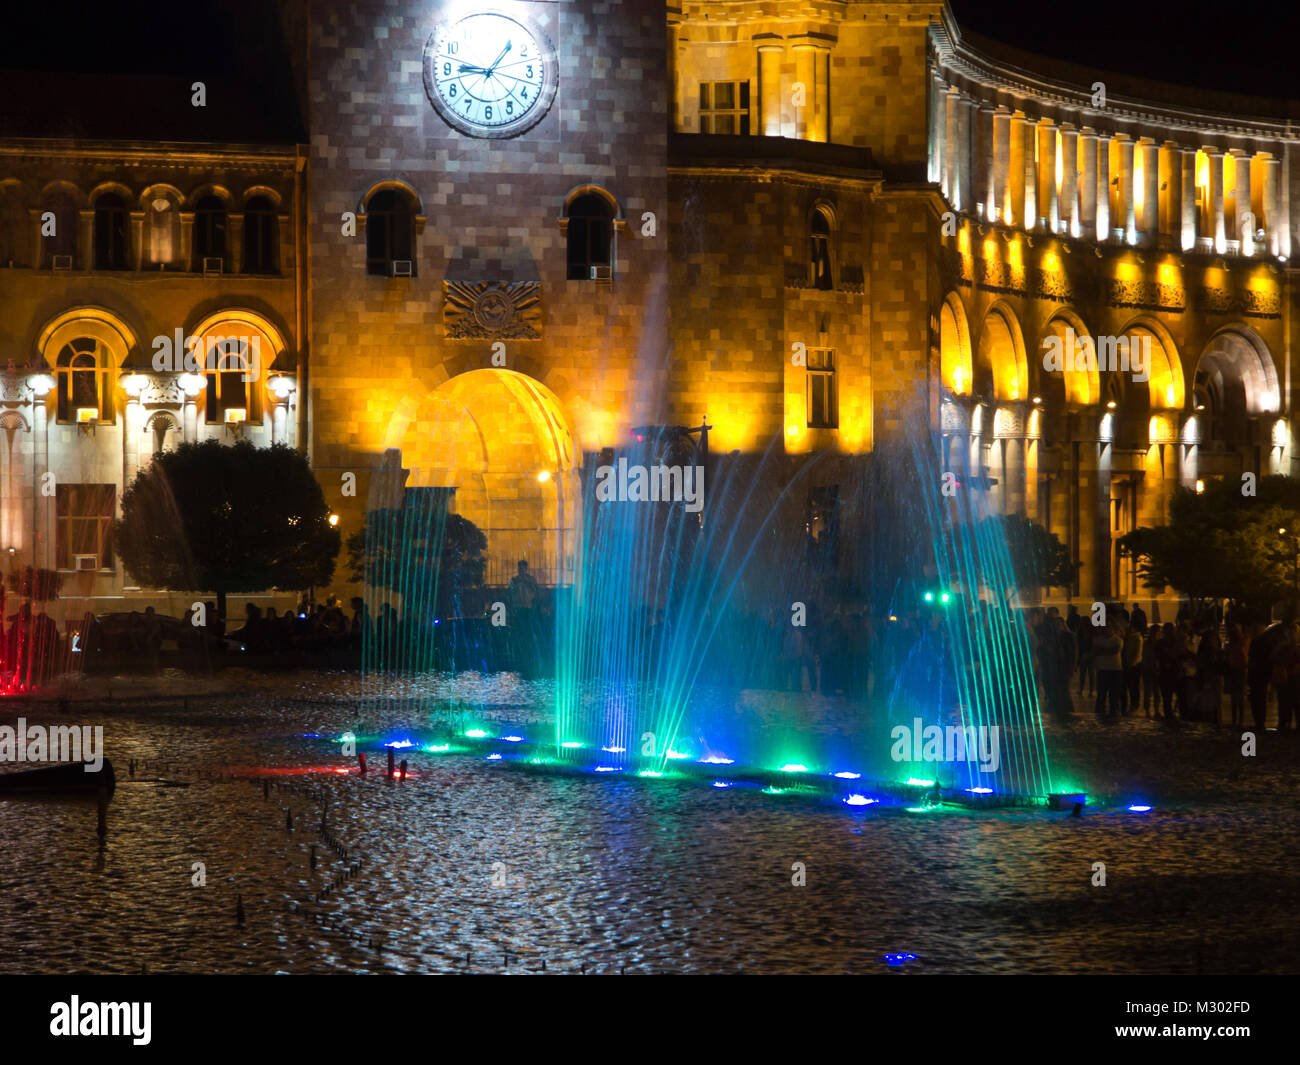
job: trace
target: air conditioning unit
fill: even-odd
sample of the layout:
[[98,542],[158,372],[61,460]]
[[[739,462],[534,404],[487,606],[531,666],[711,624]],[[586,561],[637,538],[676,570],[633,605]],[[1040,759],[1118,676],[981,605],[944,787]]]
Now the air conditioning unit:
[[398,277],[413,277],[413,262],[410,260],[395,260],[391,262],[391,276]]
[[590,279],[597,282],[612,283],[612,266],[608,265],[593,265],[590,269]]
[[52,262],[52,266],[54,270],[71,270],[73,257],[70,255],[54,255]]
[[247,420],[247,410],[244,408],[227,408],[224,412],[224,422],[228,425],[236,425],[245,423]]
[[224,265],[224,259],[220,257],[204,257],[202,261],[202,271],[204,276],[215,275],[219,276],[223,273]]
[[76,420],[79,425],[94,425],[98,420],[100,411],[96,408],[86,407],[79,407],[76,412]]
[[94,571],[99,569],[99,559],[97,555],[93,554],[79,554],[74,556],[74,569],[77,571]]

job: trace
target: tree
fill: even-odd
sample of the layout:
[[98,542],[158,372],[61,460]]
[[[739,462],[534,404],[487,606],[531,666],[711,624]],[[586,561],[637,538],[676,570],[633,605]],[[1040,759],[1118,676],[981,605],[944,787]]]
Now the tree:
[[437,508],[427,513],[417,506],[371,510],[362,529],[348,536],[347,549],[351,580],[400,593],[409,610],[417,597],[432,605],[435,617],[454,617],[466,593],[483,585],[487,539],[476,525],[463,517]]
[[56,570],[25,566],[20,570],[8,576],[9,589],[22,598],[38,601],[50,601],[59,597],[62,580],[62,575]]
[[137,476],[122,497],[122,519],[114,525],[115,544],[127,571],[143,585],[174,590],[210,591],[216,594],[219,612],[224,618],[227,594],[275,588],[298,591],[330,582],[341,543],[340,533],[328,523],[329,511],[322,491],[305,457],[285,444],[260,449],[243,440],[230,447],[210,439],[201,443],[186,443],[157,455],[151,465]]
[[1234,599],[1259,609],[1271,608],[1274,603],[1295,597],[1300,570],[1300,483],[1286,476],[1270,476],[1258,480],[1255,495],[1243,495],[1240,481],[1227,478],[1208,482],[1202,494],[1180,487],[1171,499],[1169,524],[1139,528],[1120,538],[1120,551],[1137,561],[1138,574],[1146,587],[1160,590],[1169,587],[1191,598]]
[[[1073,583],[1079,565],[1071,560],[1068,549],[1056,536],[1040,524],[1032,521],[1022,514],[988,516],[979,523],[977,537],[984,543],[1005,544],[1011,565],[1010,572],[1003,575],[1004,587],[992,589],[1005,597],[1009,597],[1013,588],[1007,577],[1014,581],[1014,590],[1024,591],[1030,588],[1067,587]],[[997,580],[997,567],[992,567],[983,575],[986,582]]]

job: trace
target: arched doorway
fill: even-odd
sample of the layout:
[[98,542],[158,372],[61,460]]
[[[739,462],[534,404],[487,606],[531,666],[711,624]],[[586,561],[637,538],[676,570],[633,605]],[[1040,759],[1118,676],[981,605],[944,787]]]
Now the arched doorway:
[[536,379],[505,369],[480,369],[455,376],[421,398],[409,396],[400,403],[390,422],[387,446],[401,449],[401,465],[409,471],[406,488],[454,488],[449,509],[475,524],[487,539],[485,585],[504,586],[515,573],[518,560],[526,560],[535,579],[544,585],[561,586],[572,584],[576,535],[579,523],[578,478],[574,438],[558,398]]

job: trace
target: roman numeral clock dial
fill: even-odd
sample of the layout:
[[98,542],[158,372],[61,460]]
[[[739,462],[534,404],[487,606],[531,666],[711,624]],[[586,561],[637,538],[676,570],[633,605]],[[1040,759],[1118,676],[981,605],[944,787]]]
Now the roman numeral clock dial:
[[525,20],[493,11],[481,11],[438,26],[425,44],[423,63],[425,87],[433,107],[450,126],[467,135],[488,138],[513,138],[535,125],[545,115],[555,97],[558,81],[558,68],[554,48],[543,32]]

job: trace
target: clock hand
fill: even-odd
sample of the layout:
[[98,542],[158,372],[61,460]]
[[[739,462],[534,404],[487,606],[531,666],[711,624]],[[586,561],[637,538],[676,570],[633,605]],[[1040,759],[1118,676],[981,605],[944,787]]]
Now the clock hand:
[[458,69],[458,73],[478,73],[486,75],[492,74],[488,68],[465,64],[461,64]]
[[492,74],[500,63],[511,49],[512,45],[509,39],[502,51],[490,66],[487,73]]

